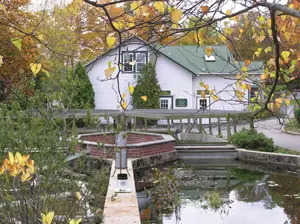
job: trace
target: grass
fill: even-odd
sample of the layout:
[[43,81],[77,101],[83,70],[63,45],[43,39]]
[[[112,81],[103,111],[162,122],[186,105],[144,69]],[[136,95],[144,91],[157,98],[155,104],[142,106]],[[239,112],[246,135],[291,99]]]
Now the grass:
[[286,131],[289,132],[289,131],[291,132],[295,132],[300,134],[300,125],[297,121],[296,119],[292,119],[288,121],[285,126]]
[[280,147],[276,146],[276,150],[273,152],[276,153],[287,154],[300,155],[300,152],[299,152],[292,150],[287,149]]

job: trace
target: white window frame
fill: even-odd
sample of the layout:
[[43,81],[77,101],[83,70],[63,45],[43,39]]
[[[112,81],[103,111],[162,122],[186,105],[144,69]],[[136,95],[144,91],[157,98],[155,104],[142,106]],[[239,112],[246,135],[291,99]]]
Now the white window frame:
[[[147,63],[147,52],[136,52],[135,56],[136,62],[136,72],[140,72],[143,70],[138,70],[138,64],[144,64],[145,67]],[[138,61],[137,58],[138,60],[138,55],[144,55],[144,57],[142,57],[143,61]]]
[[[133,62],[134,60],[134,53],[132,52],[124,52],[122,53],[123,67],[123,71],[126,72],[134,72],[134,65],[130,65],[129,62]],[[127,62],[125,60],[125,55],[132,55],[132,60]],[[126,70],[126,66],[131,66],[131,70]]]
[[[210,108],[210,97],[204,97],[206,98],[198,97],[197,100],[197,108],[200,110],[205,110]],[[201,104],[200,103],[201,100],[205,100],[206,102],[206,108],[200,108]]]

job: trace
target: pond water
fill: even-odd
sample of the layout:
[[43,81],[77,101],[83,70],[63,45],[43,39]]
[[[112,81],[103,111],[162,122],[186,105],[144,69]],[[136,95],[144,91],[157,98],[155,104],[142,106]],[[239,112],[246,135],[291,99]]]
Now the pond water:
[[[234,162],[230,164],[204,164],[198,161],[179,161],[179,162],[159,168],[162,173],[168,167],[172,166],[171,171],[180,187],[179,196],[176,205],[165,205],[162,207],[155,202],[153,198],[143,196],[144,191],[138,192],[138,198],[142,223],[185,224],[204,224],[208,223],[217,224],[291,224],[300,224],[300,170],[292,170],[287,168],[267,167]],[[137,189],[147,186],[146,180],[151,180],[157,182],[156,186],[158,186],[160,180],[154,180],[153,175],[153,170],[145,170],[136,173]],[[150,194],[155,194],[156,188],[155,186],[149,189]]]

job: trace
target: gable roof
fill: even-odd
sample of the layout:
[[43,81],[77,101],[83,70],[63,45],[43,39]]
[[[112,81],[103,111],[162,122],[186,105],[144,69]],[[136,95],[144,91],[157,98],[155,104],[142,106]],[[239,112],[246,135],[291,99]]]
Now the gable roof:
[[[124,41],[121,45],[128,45],[132,41],[137,40],[146,46],[150,47],[153,50],[165,56],[169,59],[176,63],[190,72],[195,75],[206,74],[237,74],[241,69],[244,63],[245,62],[238,62],[234,60],[233,56],[226,45],[220,45],[212,46],[213,50],[214,50],[212,54],[215,58],[215,61],[205,61],[205,47],[200,47],[197,45],[183,45],[169,46],[151,45],[142,39],[136,36],[132,36],[132,37]],[[263,71],[263,64],[260,60],[256,62],[252,62],[248,67],[249,74],[261,74]],[[97,60],[107,55],[117,49],[120,45],[116,46],[105,53],[97,57],[92,61],[85,65],[86,67],[88,66]]]
[[[205,47],[201,47],[194,45],[183,45],[181,46],[166,46],[157,48],[159,51],[179,64],[192,72],[197,75],[202,74],[234,74],[238,73],[244,64],[244,62],[239,62],[235,61],[232,54],[226,45],[220,45],[212,46],[213,50],[214,50],[212,54],[216,61],[206,61],[205,56]],[[263,67],[263,62],[251,62],[248,68],[249,73],[254,74],[261,74]]]

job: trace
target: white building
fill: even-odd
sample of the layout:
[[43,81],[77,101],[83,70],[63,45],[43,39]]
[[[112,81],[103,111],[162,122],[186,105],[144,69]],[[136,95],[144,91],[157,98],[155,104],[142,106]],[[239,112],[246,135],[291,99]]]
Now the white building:
[[[96,109],[119,109],[117,89],[120,88],[121,93],[126,93],[126,101],[130,103],[130,95],[128,92],[128,85],[136,85],[141,69],[145,64],[150,62],[155,65],[157,77],[162,91],[160,99],[160,104],[162,109],[212,109],[235,110],[246,110],[248,105],[240,102],[235,95],[235,78],[243,64],[235,61],[231,53],[228,49],[226,45],[213,46],[213,54],[208,58],[203,48],[194,45],[176,46],[151,46],[140,38],[136,37],[132,37],[123,43],[121,47],[117,46],[86,65],[87,71],[95,92],[95,103]],[[252,80],[257,80],[262,71],[262,63],[258,62],[252,62],[248,68],[249,76]],[[113,73],[112,78],[107,80],[104,71],[108,68],[108,64],[111,63],[111,67],[117,66],[118,61],[122,64],[119,76],[119,88],[115,78],[118,73],[118,69]],[[201,95],[201,90],[205,90],[200,85],[201,81],[209,86],[209,89],[214,89],[220,100],[214,101],[208,93],[204,99]],[[245,94],[245,101],[254,91],[250,91]],[[128,109],[133,108],[129,104]]]

